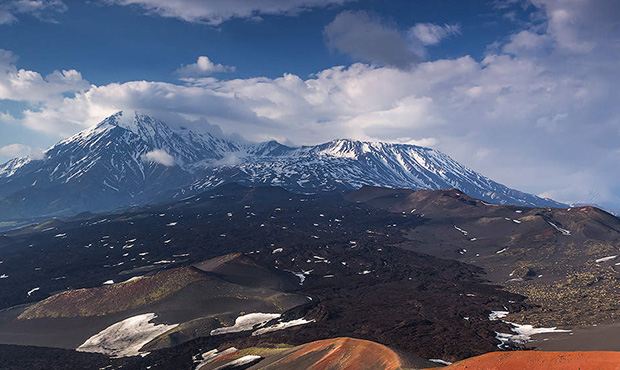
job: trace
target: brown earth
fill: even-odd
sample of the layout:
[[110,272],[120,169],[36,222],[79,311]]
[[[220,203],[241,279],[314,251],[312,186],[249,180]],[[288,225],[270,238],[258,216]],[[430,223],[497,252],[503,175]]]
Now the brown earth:
[[231,354],[224,354],[209,363],[199,367],[199,370],[217,369],[230,362],[247,355],[257,355],[265,358],[247,369],[256,370],[279,370],[296,369],[319,370],[394,370],[403,368],[403,364],[399,355],[386,346],[371,341],[342,337],[311,342],[288,349],[272,349],[267,351],[260,348],[238,351]]
[[513,351],[511,352],[493,352],[467,359],[442,368],[448,370],[480,369],[491,370],[519,370],[523,369],[534,370],[583,370],[587,369],[606,370],[616,370],[620,369],[620,352],[604,352],[600,351],[590,352],[553,352],[531,351]]
[[70,290],[56,294],[27,308],[19,317],[20,319],[100,316],[131,309],[155,302],[169,296],[196,281],[207,279],[207,275],[194,268],[188,267],[163,271],[153,275],[132,279],[122,283],[108,285],[100,287]]
[[374,342],[350,338],[337,338],[317,341],[296,347],[278,356],[267,364],[259,364],[256,369],[274,370],[281,369],[304,368],[309,370],[348,369],[352,370],[377,369],[393,370],[401,368],[402,364],[398,355],[389,348]]

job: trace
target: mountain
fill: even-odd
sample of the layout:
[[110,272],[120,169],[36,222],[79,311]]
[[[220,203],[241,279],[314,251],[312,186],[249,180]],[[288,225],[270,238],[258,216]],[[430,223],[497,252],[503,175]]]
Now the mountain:
[[139,113],[118,112],[94,126],[60,142],[46,151],[43,159],[16,158],[0,165],[0,207],[3,220],[60,215],[69,215],[87,211],[104,211],[188,196],[225,183],[236,182],[249,185],[280,186],[292,191],[306,193],[359,188],[364,185],[414,189],[440,189],[457,188],[470,195],[491,203],[547,207],[559,207],[563,204],[512,189],[491,180],[465,167],[437,150],[411,145],[358,141],[342,139],[314,146],[290,147],[273,141],[252,144],[180,127],[173,127],[155,118]]

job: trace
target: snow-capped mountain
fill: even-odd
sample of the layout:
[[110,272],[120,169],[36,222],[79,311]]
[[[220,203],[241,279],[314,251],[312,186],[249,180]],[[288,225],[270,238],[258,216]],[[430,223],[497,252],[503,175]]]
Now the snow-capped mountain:
[[16,158],[0,166],[0,205],[3,211],[0,217],[6,219],[106,210],[167,200],[171,197],[186,196],[229,182],[257,185],[281,186],[296,192],[311,192],[352,189],[367,185],[398,188],[431,189],[457,188],[471,196],[493,203],[529,206],[562,206],[557,202],[514,190],[491,180],[465,167],[439,151],[413,145],[337,140],[315,146],[289,147],[273,141],[256,144],[250,144],[184,128],[174,128],[159,120],[143,114],[118,112],[98,124],[58,143],[46,151],[43,159]]

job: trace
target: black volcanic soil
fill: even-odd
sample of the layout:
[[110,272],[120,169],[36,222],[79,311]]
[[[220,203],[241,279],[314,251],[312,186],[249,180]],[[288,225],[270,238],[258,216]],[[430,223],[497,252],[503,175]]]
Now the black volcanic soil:
[[62,349],[11,345],[0,345],[0,368],[4,370],[45,369],[66,370],[91,369],[103,369],[110,365],[112,361],[107,356],[99,354],[85,353]]
[[156,323],[184,323],[167,336],[160,337],[148,349],[153,349],[190,340],[198,335],[208,335],[211,330],[222,326],[222,321],[230,325],[241,312],[280,312],[306,303],[308,298],[299,294],[287,293],[263,287],[251,287],[235,284],[193,267],[181,267],[167,270],[128,282],[93,288],[73,290],[60,293],[28,307],[20,306],[0,312],[0,343],[21,344],[67,348],[76,348],[88,338],[109,326],[126,318],[145,313],[157,313]]
[[[349,200],[400,214],[418,215],[426,220],[423,224],[406,232],[407,241],[400,244],[402,248],[418,252],[456,260],[483,267],[489,279],[511,291],[528,297],[528,302],[540,308],[508,316],[509,321],[545,326],[563,326],[576,327],[619,322],[620,315],[620,220],[612,215],[592,207],[580,207],[569,209],[544,209],[490,205],[471,198],[457,190],[437,191],[421,191],[382,189],[367,187],[346,196]],[[600,260],[610,256],[610,260]]]
[[[455,191],[417,191],[365,188],[347,195],[332,193],[313,195],[292,194],[278,188],[247,188],[231,185],[172,204],[132,210],[124,213],[55,220],[0,235],[0,273],[8,276],[0,280],[0,302],[2,308],[37,302],[61,290],[98,287],[106,280],[119,281],[193,264],[213,279],[249,289],[259,289],[263,298],[272,290],[311,297],[312,301],[285,312],[283,320],[305,318],[313,323],[252,337],[249,332],[191,339],[197,326],[181,326],[175,339],[161,338],[151,343],[149,350],[180,343],[173,347],[154,350],[147,357],[109,360],[125,369],[151,367],[178,369],[195,367],[194,356],[215,348],[276,346],[283,343],[297,345],[317,340],[344,336],[372,340],[414,357],[456,360],[498,349],[494,331],[509,332],[508,324],[487,319],[491,310],[505,309],[511,312],[510,321],[548,326],[563,325],[585,326],[615,320],[619,312],[616,259],[595,262],[599,259],[620,254],[620,220],[592,207],[559,210],[487,205]],[[186,298],[158,300],[163,305],[191,305],[210,285],[199,287],[194,282],[177,293]],[[227,325],[242,311],[259,312],[266,307],[239,302],[231,307]],[[45,349],[26,347],[16,353],[34,358],[45,357]],[[205,335],[219,322],[203,321],[199,335]],[[23,307],[5,311],[0,316],[15,313]],[[511,293],[488,282],[504,285]],[[168,319],[181,320],[181,316],[168,315]],[[62,354],[72,360],[74,351]],[[119,320],[109,315],[110,324]]]
[[[173,204],[93,217],[85,219],[58,220],[6,233],[0,242],[1,273],[9,275],[0,284],[10,284],[11,289],[0,289],[0,306],[5,307],[39,301],[56,292],[74,288],[99,287],[106,280],[120,281],[160,270],[202,262],[206,259],[234,252],[245,253],[234,264],[212,263],[198,267],[229,283],[284,289],[290,292],[311,297],[313,301],[286,313],[285,318],[295,319],[303,316],[314,323],[253,337],[245,333],[195,339],[176,347],[155,351],[141,360],[143,364],[190,366],[197,352],[230,345],[240,348],[254,345],[288,343],[295,344],[332,337],[347,336],[377,341],[398,350],[425,358],[459,359],[493,350],[496,346],[495,331],[509,331],[507,324],[487,320],[490,310],[505,306],[514,312],[524,309],[523,297],[506,292],[485,282],[482,268],[392,247],[405,241],[401,230],[414,230],[428,221],[417,214],[395,214],[362,204],[344,201],[341,194],[298,195],[276,188],[246,188],[232,185]],[[277,268],[287,279],[275,278],[263,271]],[[295,274],[305,273],[303,285]]]

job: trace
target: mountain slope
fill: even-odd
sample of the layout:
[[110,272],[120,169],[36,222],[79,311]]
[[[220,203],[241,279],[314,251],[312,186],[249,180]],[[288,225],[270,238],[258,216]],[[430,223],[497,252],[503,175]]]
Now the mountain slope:
[[318,145],[292,148],[273,141],[256,144],[245,143],[183,128],[174,128],[159,120],[143,114],[118,112],[96,125],[60,142],[45,152],[44,159],[16,158],[0,166],[0,207],[3,220],[58,215],[68,215],[86,211],[102,211],[162,201],[194,194],[224,183],[236,182],[252,185],[281,186],[291,191],[307,193],[358,188],[363,185],[415,189],[440,189],[457,188],[472,196],[492,203],[552,207],[563,206],[556,202],[514,190],[491,180],[461,165],[446,155],[436,150],[410,145],[338,140]]
[[[46,151],[44,160],[16,159],[0,166],[0,204],[5,219],[75,213],[85,211],[97,211],[142,204],[158,198],[165,190],[183,186],[193,179],[185,166],[203,159],[220,159],[222,150],[230,150],[229,143],[209,135],[201,135],[191,132],[175,132],[163,122],[138,113],[131,117],[119,112],[94,126],[62,141]],[[148,154],[162,150],[174,159],[174,163],[165,165],[149,159]]]
[[206,176],[192,184],[191,189],[203,190],[226,181],[227,178],[233,178],[238,182],[254,185],[260,184],[281,186],[296,192],[310,192],[336,190],[348,190],[367,185],[394,188],[421,189],[444,189],[457,188],[473,197],[493,203],[527,206],[543,206],[559,207],[559,203],[509,188],[477,173],[460,164],[445,154],[433,149],[411,145],[376,142],[367,142],[342,139],[314,146],[291,148],[275,143],[277,150],[266,155],[248,156],[241,162],[233,166],[214,166],[206,169]]

